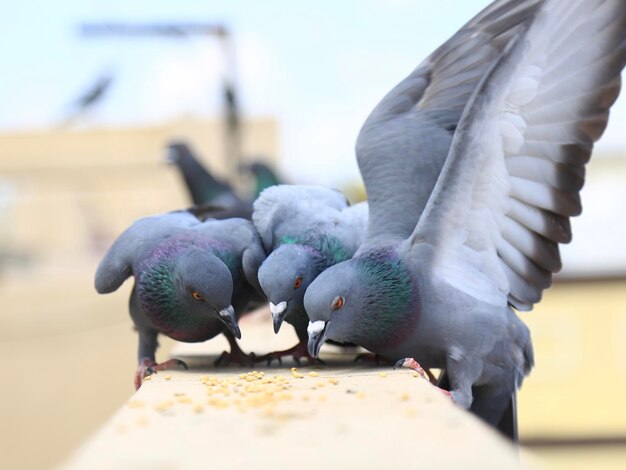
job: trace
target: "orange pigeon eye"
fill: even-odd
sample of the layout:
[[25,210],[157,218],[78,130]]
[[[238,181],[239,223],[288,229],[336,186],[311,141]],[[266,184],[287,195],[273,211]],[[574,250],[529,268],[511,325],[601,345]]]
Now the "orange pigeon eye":
[[302,277],[298,276],[294,284],[294,289],[298,289],[302,284]]
[[337,310],[341,309],[344,305],[345,302],[343,297],[339,296],[337,297],[335,297],[332,302],[331,307],[332,310]]
[[191,293],[192,296],[195,300],[200,301],[204,300],[202,296],[201,296],[199,292],[194,290]]

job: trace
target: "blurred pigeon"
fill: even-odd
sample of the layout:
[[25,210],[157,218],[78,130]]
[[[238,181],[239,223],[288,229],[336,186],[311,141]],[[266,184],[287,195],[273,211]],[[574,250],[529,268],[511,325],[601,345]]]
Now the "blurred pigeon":
[[209,204],[227,209],[237,208],[244,218],[249,218],[252,211],[252,203],[243,200],[237,196],[233,189],[228,183],[220,181],[213,177],[192,153],[188,145],[183,142],[178,141],[168,144],[168,152],[166,157],[166,161],[176,165],[180,170],[185,181],[194,204],[198,205],[205,204]]
[[307,332],[308,318],[304,310],[303,299],[307,287],[322,271],[337,263],[351,258],[361,243],[367,227],[367,203],[351,206],[340,192],[322,187],[298,185],[278,185],[266,189],[254,203],[253,220],[268,256],[259,269],[258,278],[262,289],[269,301],[275,332],[278,332],[284,320],[294,326],[299,342],[296,346],[287,350],[272,353],[265,357],[269,361],[290,355],[298,362],[301,356],[313,361],[307,352]]
[[265,256],[259,239],[251,222],[243,219],[209,220],[202,222],[189,212],[179,211],[139,219],[118,237],[98,266],[95,278],[95,288],[101,294],[113,292],[131,275],[136,277],[130,300],[130,313],[139,334],[138,368],[135,377],[135,385],[138,389],[144,376],[184,362],[174,359],[158,365],[155,361],[158,333],[164,334],[178,341],[202,342],[224,332],[231,346],[231,353],[223,353],[217,363],[252,361],[240,349],[235,339],[241,336],[237,322],[241,315],[247,312],[250,306],[262,300],[256,274]]
[[[408,367],[420,369],[414,358],[425,367],[445,368],[453,401],[516,438],[515,393],[534,363],[529,331],[512,309],[530,310],[561,266],[558,245],[571,239],[569,217],[581,212],[579,192],[584,180],[584,166],[606,125],[609,109],[620,91],[620,74],[626,59],[626,2],[618,0],[596,1],[547,0],[543,2],[495,1],[467,24],[384,98],[365,122],[357,142],[357,158],[369,197],[370,219],[366,240],[352,259],[327,269],[309,287],[303,300],[311,321],[308,328],[310,354],[317,355],[325,338],[354,342]],[[440,175],[420,168],[421,161],[440,160],[442,153],[448,155]],[[425,204],[424,190],[431,192]]]
[[64,120],[64,125],[68,125],[75,121],[79,117],[87,110],[99,102],[108,92],[114,80],[114,76],[112,72],[108,71],[99,76],[93,84],[79,97],[70,105],[71,111]]
[[240,169],[244,171],[248,171],[252,174],[254,178],[253,199],[257,199],[264,190],[275,185],[281,184],[281,182],[273,170],[267,165],[261,162],[254,162],[252,163],[245,163],[240,165]]

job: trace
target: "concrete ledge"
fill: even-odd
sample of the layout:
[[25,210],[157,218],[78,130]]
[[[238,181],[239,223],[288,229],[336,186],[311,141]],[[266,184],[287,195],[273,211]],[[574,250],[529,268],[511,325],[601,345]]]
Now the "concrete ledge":
[[[241,368],[216,368],[212,365],[221,345],[210,342],[200,346],[185,346],[173,355],[189,362],[190,371],[162,372],[152,377],[63,467],[69,469],[120,468],[145,469],[166,468],[270,468],[274,469],[367,468],[377,469],[388,468],[520,468],[519,455],[515,449],[476,419],[451,404],[443,394],[407,370],[392,371],[390,367],[355,366],[352,361],[354,354],[328,353],[323,357],[327,365],[302,367],[293,372],[287,367],[256,366],[257,373]],[[271,332],[271,325],[257,322],[246,327],[250,335],[257,327]],[[267,334],[259,330],[258,339]]]

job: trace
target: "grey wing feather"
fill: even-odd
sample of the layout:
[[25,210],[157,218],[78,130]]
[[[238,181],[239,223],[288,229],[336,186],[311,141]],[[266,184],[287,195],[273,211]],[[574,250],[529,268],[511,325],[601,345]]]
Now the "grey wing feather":
[[281,231],[281,226],[293,226],[295,230],[300,225],[309,221],[311,216],[319,215],[319,210],[340,211],[347,207],[348,203],[344,195],[339,191],[319,186],[295,185],[277,185],[265,189],[254,203],[253,222],[262,240],[265,251],[269,253],[276,245],[280,243],[276,236],[277,232]]
[[262,292],[259,284],[257,275],[258,269],[266,257],[261,240],[254,226],[251,221],[241,218],[232,218],[230,219],[219,220],[209,219],[193,228],[195,230],[212,239],[227,243],[234,247],[235,251],[240,254],[243,272],[247,282],[256,289],[258,293]]
[[177,231],[195,226],[199,224],[198,218],[183,210],[169,213],[142,218],[136,221],[118,237],[102,259],[98,266],[95,277],[95,287],[98,293],[109,293],[118,289],[128,277],[132,275],[137,265],[152,249],[158,242],[170,236]]
[[504,0],[495,2],[480,13],[433,53],[413,72],[386,95],[369,116],[360,132],[356,146],[358,164],[364,180],[370,206],[370,218],[366,244],[374,244],[391,238],[404,239],[411,234],[430,195],[446,158],[453,135],[467,101],[484,74],[506,45],[520,30],[521,24],[532,15],[542,1],[538,0],[522,1]]
[[584,165],[589,159],[593,146],[606,126],[610,107],[620,90],[620,73],[626,62],[626,2],[617,0],[595,1],[547,0],[522,35],[510,45],[477,89],[461,120],[445,166],[412,238],[414,243],[425,241],[435,246],[437,272],[451,285],[480,299],[503,299],[521,310],[529,310],[541,297],[542,291],[550,285],[552,276],[561,266],[558,244],[571,240],[569,217],[581,213],[580,192],[584,179]]

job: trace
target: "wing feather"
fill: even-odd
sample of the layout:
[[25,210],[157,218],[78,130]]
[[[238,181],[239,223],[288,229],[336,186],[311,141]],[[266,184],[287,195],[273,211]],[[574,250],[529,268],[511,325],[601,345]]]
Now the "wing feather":
[[[606,127],[610,107],[619,94],[621,72],[626,62],[626,2],[615,0],[580,1],[546,0],[522,33],[506,47],[501,57],[486,74],[472,96],[459,123],[443,170],[411,238],[413,244],[430,243],[434,248],[433,272],[450,285],[487,302],[507,302],[521,310],[529,310],[541,297],[542,291],[550,285],[552,274],[561,268],[559,245],[571,240],[570,217],[581,213],[580,190],[584,182],[584,166],[590,157],[593,146]],[[456,273],[462,268],[468,281]]]
[[435,51],[406,78],[390,91],[374,109],[362,127],[356,145],[357,161],[367,189],[370,212],[367,237],[361,249],[394,239],[406,239],[414,229],[436,182],[449,150],[451,141],[464,109],[474,90],[485,73],[528,18],[535,12],[542,0],[497,0],[482,11]]

